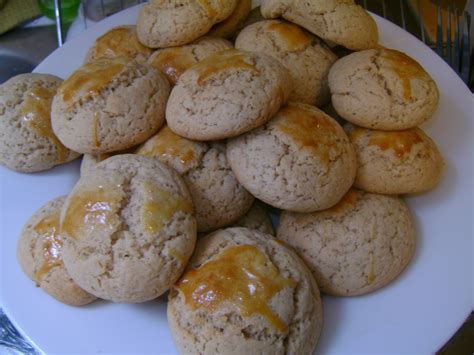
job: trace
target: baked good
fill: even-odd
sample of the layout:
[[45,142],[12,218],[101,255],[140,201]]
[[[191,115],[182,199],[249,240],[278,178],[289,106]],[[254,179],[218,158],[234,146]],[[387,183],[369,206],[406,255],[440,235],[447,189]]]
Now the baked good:
[[52,108],[52,126],[55,133],[64,145],[80,153],[99,154],[125,149],[141,143],[158,130],[164,122],[164,117],[166,102],[169,95],[169,85],[167,79],[159,71],[140,61],[131,61],[123,56],[113,58],[103,58],[82,66],[63,82],[54,98]]
[[62,196],[48,202],[34,213],[29,219],[24,226],[17,244],[17,258],[20,265],[25,274],[47,293],[59,301],[66,304],[76,306],[84,305],[94,301],[96,297],[88,293],[79,287],[70,277],[64,265],[62,258],[62,252],[63,238],[60,233],[59,228],[59,218],[60,212],[66,198],[66,196]]
[[166,292],[182,273],[194,248],[196,236],[196,226],[191,198],[185,184],[176,172],[155,159],[131,154],[112,156],[98,164],[92,172],[81,177],[68,197],[61,212],[61,230],[66,238],[63,249],[63,259],[69,273],[76,283],[89,292],[101,298],[117,302],[137,303],[153,299]]
[[375,291],[388,284],[400,274],[410,261],[414,253],[416,233],[410,212],[402,199],[397,197],[367,193],[360,190],[351,189],[337,205],[325,211],[304,214],[288,212],[282,213],[277,231],[277,237],[292,246],[311,270],[322,292],[338,296],[353,296]]
[[236,227],[242,227],[250,229],[254,229],[266,234],[274,236],[275,234],[273,227],[271,218],[268,212],[262,203],[255,201],[252,206],[246,214],[240,219],[231,226]]
[[83,154],[80,167],[80,174],[83,175],[87,174],[94,170],[97,165],[101,162],[108,158],[116,155],[129,154],[133,154],[138,147],[137,145],[132,147],[125,150],[117,151],[109,153],[105,153],[96,155],[88,154]]
[[314,106],[291,103],[280,110],[276,116],[267,124],[253,131],[229,140],[227,144],[227,156],[232,169],[240,183],[257,198],[274,207],[300,212],[310,212],[331,207],[341,199],[353,183],[356,171],[356,162],[354,150],[342,128],[330,117]]
[[322,325],[322,307],[318,288],[308,269],[292,250],[279,243],[273,238],[254,230],[243,228],[227,228],[213,233],[199,240],[189,267],[180,280],[170,292],[167,311],[171,334],[179,352],[185,354],[312,354],[318,340]]
[[224,39],[212,37],[204,36],[186,45],[161,49],[156,50],[149,58],[148,63],[166,75],[171,85],[175,85],[180,75],[185,71],[210,55],[214,53],[233,48],[232,43]]
[[214,25],[208,33],[208,35],[219,37],[230,38],[234,36],[238,30],[242,28],[244,23],[249,15],[252,7],[252,0],[238,0],[235,9],[229,17],[223,21]]
[[230,16],[236,7],[237,0],[228,0],[224,1],[218,0],[152,0],[144,5],[140,11],[137,21],[137,31],[140,42],[146,46],[152,48],[163,48],[182,45],[186,44],[202,36],[208,32],[214,24],[221,22]]
[[279,62],[271,57],[261,53],[253,53],[234,50],[229,50],[212,55],[185,72],[180,78],[171,93],[166,110],[166,119],[169,127],[180,136],[196,140],[217,140],[238,135],[255,128],[267,122],[287,100],[292,88],[289,73]]
[[291,101],[321,106],[327,103],[330,97],[327,78],[331,65],[337,60],[337,56],[318,38],[305,30],[294,24],[279,20],[263,20],[243,29],[236,38],[235,47],[242,50],[265,53],[275,58],[289,70],[293,81],[293,91],[288,99]]
[[323,39],[340,45],[353,50],[361,50],[376,47],[378,40],[378,31],[376,23],[368,13],[360,6],[355,4],[354,0],[314,0],[310,1],[298,0],[262,0],[262,4],[261,11],[264,18],[275,18],[282,17],[303,27]]
[[433,140],[418,127],[400,131],[388,131],[372,130],[353,126],[349,124],[344,128],[354,146],[358,162],[358,168],[355,182],[355,186],[366,191],[383,194],[398,194],[417,193],[427,191],[435,187],[441,179],[444,163],[442,156]]
[[49,169],[56,165],[70,161],[77,158],[79,154],[68,149],[61,143],[52,130],[51,125],[51,104],[62,79],[53,75],[45,74],[29,73],[15,76],[0,85],[0,164],[18,172],[35,172]]
[[146,47],[139,42],[136,32],[136,26],[132,25],[125,26],[118,26],[109,30],[101,36],[97,38],[92,46],[88,51],[85,58],[84,63],[89,63],[100,58],[113,58],[119,56],[123,56],[132,59],[140,58],[145,60],[152,54],[152,49]]
[[225,144],[218,142],[208,143],[191,141],[175,134],[165,125],[159,132],[148,140],[137,150],[136,154],[153,157],[165,163],[180,173],[190,192],[195,207],[198,232],[208,232],[226,226],[240,219],[250,208],[254,199],[252,195],[242,187],[235,177],[226,158]]
[[329,85],[332,97],[332,104],[340,116],[350,122],[363,127],[384,130],[401,130],[418,126],[430,118],[436,110],[439,99],[439,93],[435,82],[419,63],[404,53],[392,49],[378,48],[353,53],[338,60],[331,68],[329,75]]

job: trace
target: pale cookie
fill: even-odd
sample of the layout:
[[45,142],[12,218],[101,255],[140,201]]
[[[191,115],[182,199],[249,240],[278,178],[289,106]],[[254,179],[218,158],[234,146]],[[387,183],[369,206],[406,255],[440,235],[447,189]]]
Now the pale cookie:
[[443,159],[434,141],[418,127],[401,131],[381,131],[355,127],[349,124],[344,127],[355,149],[358,162],[358,168],[354,186],[369,192],[384,194],[403,194],[424,192],[433,188],[440,182],[444,164]]
[[289,100],[319,106],[326,104],[330,97],[327,77],[331,66],[337,59],[336,55],[318,38],[296,25],[278,20],[265,20],[244,28],[239,34],[235,43],[236,48],[248,51],[265,53],[275,58],[288,69],[292,77],[294,90],[291,94]]
[[262,4],[261,11],[264,18],[275,18],[282,17],[303,27],[321,38],[332,42],[353,50],[359,50],[373,48],[377,45],[378,39],[378,31],[376,23],[370,15],[360,6],[355,4],[353,0],[314,0],[310,1],[300,0],[262,0]]
[[171,85],[175,85],[182,73],[191,67],[214,53],[233,48],[232,43],[222,38],[206,37],[202,37],[197,40],[187,45],[156,50],[149,58],[148,63],[166,75]]
[[139,14],[137,22],[137,29],[138,37],[141,43],[148,47],[155,48],[163,48],[182,45],[186,44],[206,34],[214,24],[221,22],[231,15],[237,5],[237,0],[228,0],[224,1],[218,0],[152,0],[143,7]]
[[98,297],[117,302],[139,303],[156,298],[168,290],[182,273],[194,248],[196,237],[196,226],[191,198],[185,184],[176,172],[155,159],[131,154],[113,156],[103,161],[89,174],[82,176],[67,199],[61,213],[61,230],[66,238],[63,249],[64,263],[72,278],[84,289]]
[[436,110],[439,99],[439,94],[436,84],[427,72],[413,59],[401,52],[389,49],[381,48],[353,53],[337,61],[332,67],[329,74],[329,85],[332,97],[332,104],[340,116],[354,124],[368,128],[387,130],[401,130],[418,126],[430,118]]
[[238,135],[251,130],[267,122],[287,100],[292,89],[291,78],[288,71],[276,60],[271,57],[261,53],[253,53],[234,50],[228,50],[211,56],[197,64],[182,75],[171,93],[166,110],[166,119],[169,126],[175,133],[187,138],[197,140],[217,140]]
[[301,104],[288,104],[269,123],[244,135],[229,140],[227,146],[227,156],[232,169],[240,183],[257,198],[274,207],[299,212],[310,212],[328,208],[336,204],[344,195],[353,183],[356,171],[356,160],[354,150],[342,128],[330,116],[313,106]]
[[128,26],[118,26],[111,29],[97,39],[87,53],[84,62],[89,63],[100,58],[113,58],[119,56],[123,56],[132,59],[141,58],[145,60],[149,57],[153,50],[144,46],[139,41],[136,32],[136,26],[130,25]]
[[82,66],[64,81],[53,101],[52,112],[52,126],[55,133],[64,145],[80,153],[99,154],[126,149],[143,142],[160,128],[164,122],[165,107],[169,94],[169,84],[166,78],[157,70],[144,63],[133,61],[123,57],[103,58]]
[[338,296],[352,296],[365,294],[382,288],[396,278],[405,268],[414,254],[416,233],[410,212],[401,198],[367,193],[360,190],[351,189],[337,205],[328,210],[306,214],[286,212],[282,213],[277,231],[277,237],[292,246],[303,259],[311,270],[322,292]]
[[198,232],[206,232],[226,226],[240,219],[250,208],[254,199],[236,179],[226,158],[225,147],[224,143],[208,143],[192,141],[174,134],[169,128],[165,126],[138,149],[136,154],[154,157],[165,163],[180,173],[190,192],[195,207]]
[[312,354],[318,341],[323,321],[322,306],[318,288],[309,270],[293,251],[267,235],[254,230],[243,228],[229,228],[224,230],[220,230],[200,239],[188,269],[170,292],[167,313],[171,334],[180,354],[290,354],[307,355]]
[[84,305],[94,301],[96,297],[88,293],[79,287],[70,277],[64,265],[62,258],[62,250],[63,238],[59,232],[59,220],[60,212],[66,198],[66,195],[48,202],[33,214],[24,226],[17,244],[17,258],[20,265],[25,274],[47,293],[59,301],[66,304],[76,306]]
[[233,224],[233,227],[243,227],[260,231],[260,232],[274,236],[275,234],[272,223],[270,215],[262,204],[256,201],[255,202],[250,209],[243,217]]
[[54,133],[51,127],[51,105],[55,94],[62,80],[54,75],[30,73],[18,75],[0,85],[0,164],[20,172],[35,172],[49,169],[56,165],[70,161],[77,158],[79,154],[68,149],[61,143]]
[[208,35],[227,38],[230,38],[234,36],[238,30],[240,30],[248,17],[252,8],[252,0],[238,0],[237,5],[231,15],[225,20],[213,26],[208,33]]

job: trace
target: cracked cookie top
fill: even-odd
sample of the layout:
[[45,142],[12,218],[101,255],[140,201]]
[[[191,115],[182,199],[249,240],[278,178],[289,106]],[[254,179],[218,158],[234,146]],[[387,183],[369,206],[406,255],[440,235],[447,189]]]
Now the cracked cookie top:
[[403,270],[410,261],[414,253],[416,233],[410,212],[403,200],[395,196],[389,196],[367,193],[360,190],[351,189],[338,204],[328,210],[311,213],[282,212],[277,232],[277,237],[292,246],[311,270],[322,292],[339,296],[351,296],[360,295],[377,290],[394,280]]
[[310,1],[302,0],[263,0],[261,11],[264,18],[277,18],[282,17],[287,20],[297,24],[325,40],[341,45],[349,49],[356,50],[361,50],[376,47],[378,40],[378,31],[376,23],[368,13],[360,6],[355,4],[353,0],[314,0]]
[[170,292],[167,312],[171,332],[180,354],[295,354],[308,355],[312,354],[318,340],[322,324],[322,307],[318,289],[310,272],[292,250],[265,234],[245,228],[230,228],[214,232],[200,239],[188,269]]
[[120,302],[143,302],[160,296],[174,283],[184,269],[193,250],[197,233],[192,200],[186,187],[180,176],[173,170],[156,159],[130,154],[112,156],[98,164],[94,170],[82,176],[68,197],[61,212],[60,225],[61,231],[66,239],[64,245],[64,262],[72,278],[84,289],[100,298]]
[[406,54],[392,49],[379,48],[353,53],[340,59],[332,66],[329,75],[329,83],[332,99],[332,105],[340,116],[354,124],[368,128],[384,130],[401,130],[418,126],[430,118],[436,110],[439,100],[439,93],[436,83],[420,64]]
[[309,105],[291,103],[281,109],[271,121],[263,126],[246,134],[229,140],[227,146],[227,156],[234,172],[240,183],[256,197],[275,207],[294,211],[307,212],[325,209],[337,203],[352,185],[356,170],[356,162],[354,150],[343,130],[336,121],[317,108]]

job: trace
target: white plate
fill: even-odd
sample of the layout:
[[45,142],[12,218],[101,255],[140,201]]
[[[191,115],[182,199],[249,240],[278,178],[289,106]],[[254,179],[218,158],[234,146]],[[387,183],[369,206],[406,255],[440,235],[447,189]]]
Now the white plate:
[[[318,350],[323,353],[432,353],[440,348],[458,328],[473,308],[473,152],[473,97],[467,88],[451,69],[432,51],[415,38],[386,20],[376,17],[380,32],[381,44],[405,51],[418,60],[437,81],[441,94],[440,106],[433,118],[423,127],[436,141],[446,160],[447,167],[442,183],[431,193],[406,199],[414,214],[418,230],[418,247],[413,261],[405,272],[393,283],[380,291],[366,296],[351,298],[324,297],[324,327]],[[0,304],[14,323],[31,341],[48,354],[67,353],[92,353],[167,354],[176,352],[167,327],[165,299],[136,305],[116,304],[99,301],[81,308],[70,307],[57,302],[39,289],[21,272],[15,257],[16,241],[24,223],[35,210],[52,198],[69,192],[78,177],[78,161],[46,172],[28,175],[16,173],[0,167],[1,293]],[[99,35],[112,26],[135,23],[139,7],[134,7],[105,20],[57,50],[38,66],[36,71],[55,74],[64,78],[80,65],[88,48]]]

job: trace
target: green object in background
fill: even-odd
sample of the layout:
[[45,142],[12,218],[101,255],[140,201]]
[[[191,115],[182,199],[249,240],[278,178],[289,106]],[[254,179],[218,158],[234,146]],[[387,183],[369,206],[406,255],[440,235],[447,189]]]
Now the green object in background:
[[27,21],[37,17],[41,16],[41,12],[38,6],[37,0],[6,0],[6,2],[0,10],[0,34],[1,34]]
[[[77,17],[78,9],[80,4],[80,0],[61,0],[61,10],[62,22],[66,24],[71,22]],[[37,0],[42,13],[47,17],[55,21],[55,9],[54,0]]]

